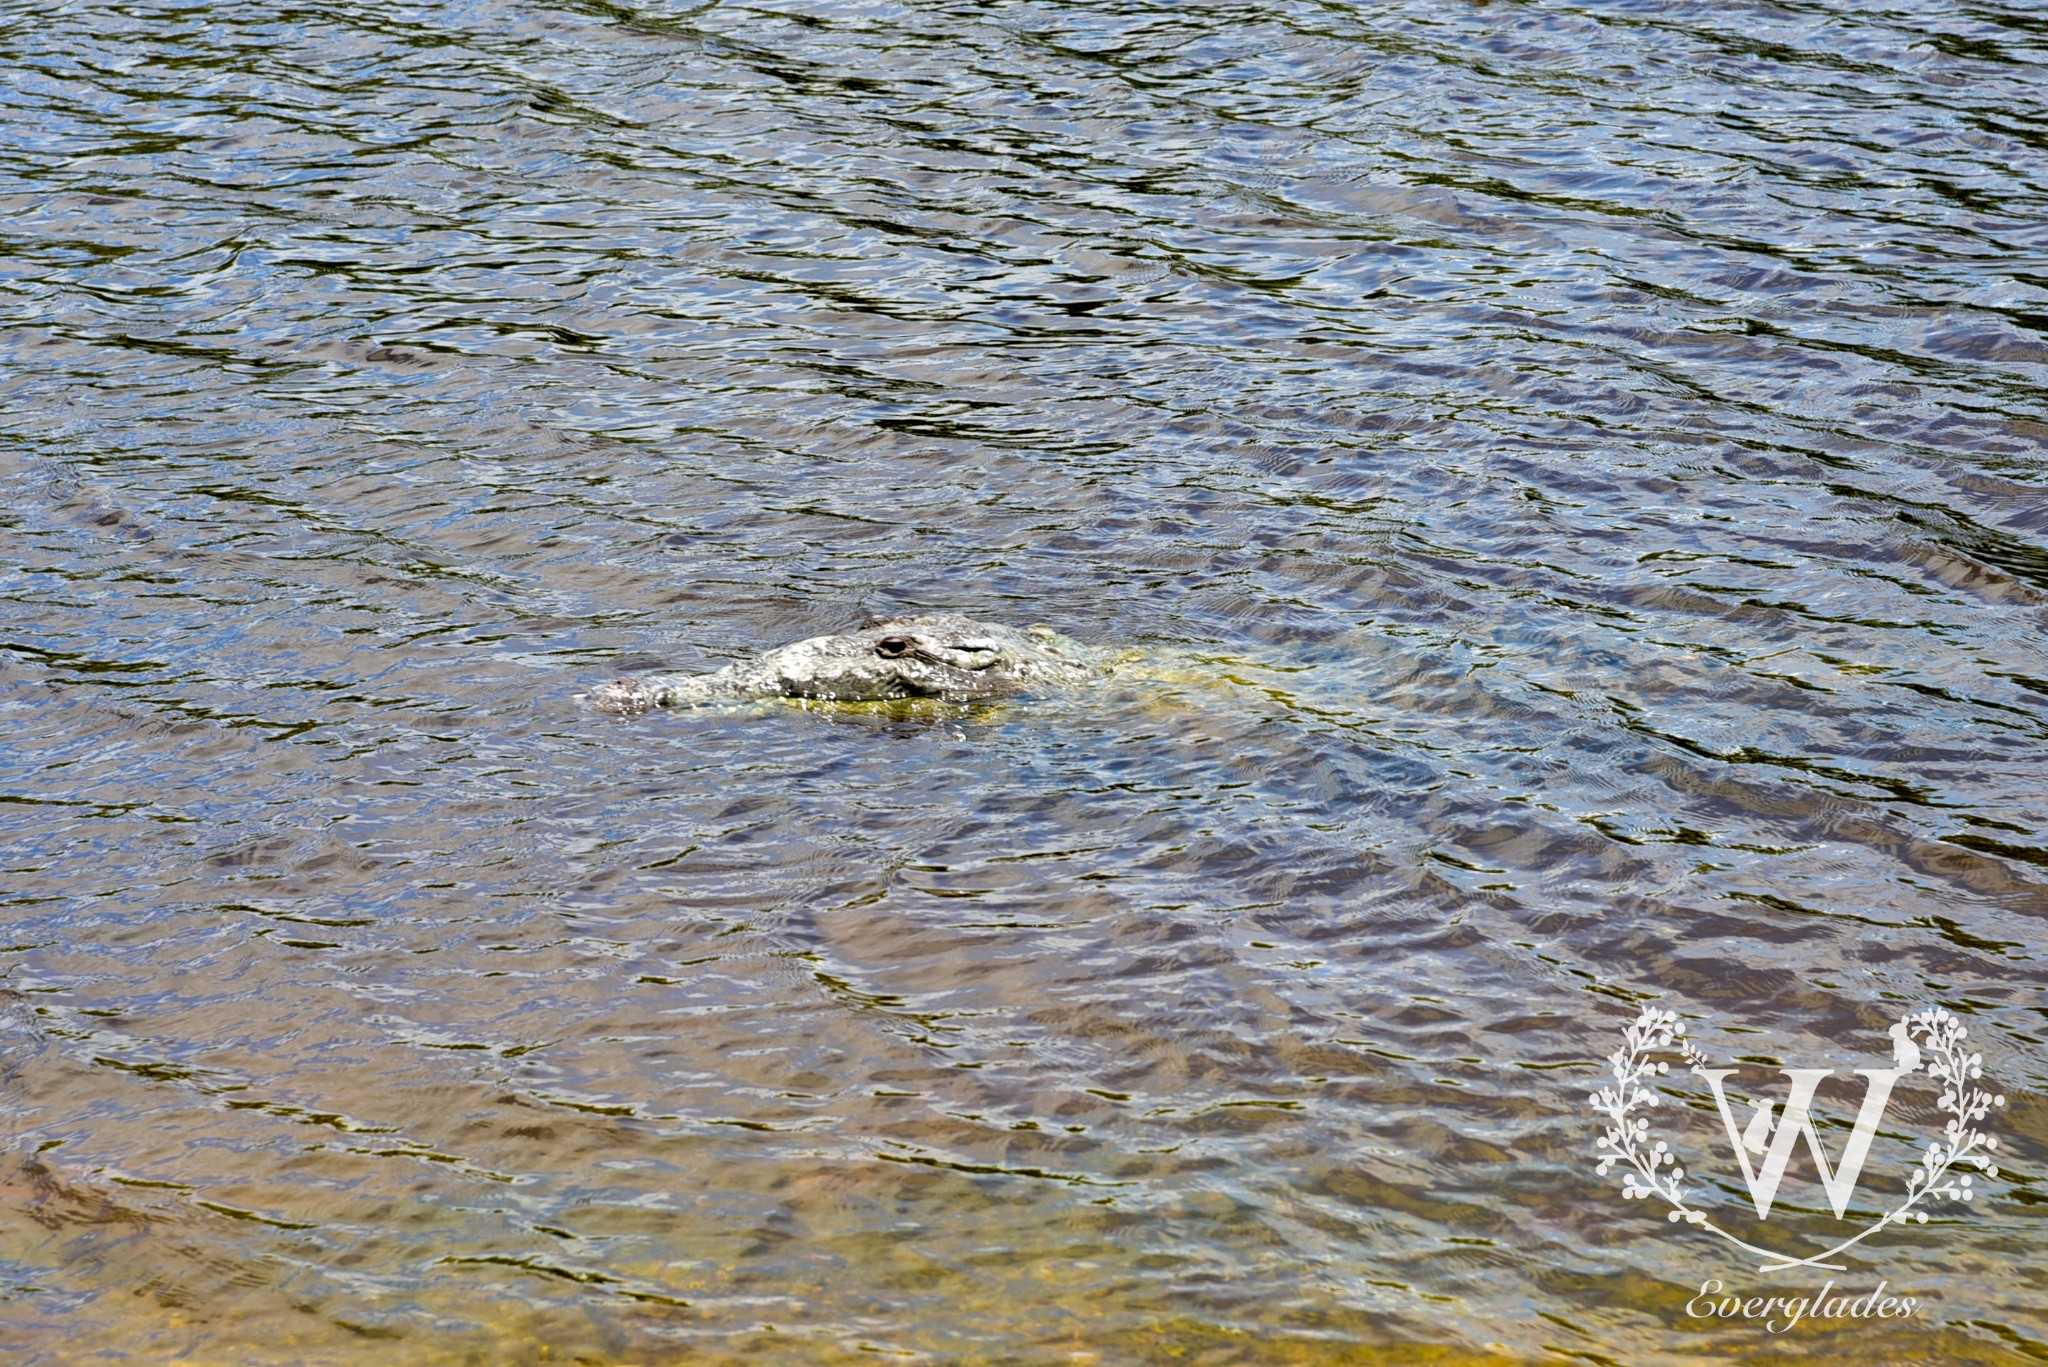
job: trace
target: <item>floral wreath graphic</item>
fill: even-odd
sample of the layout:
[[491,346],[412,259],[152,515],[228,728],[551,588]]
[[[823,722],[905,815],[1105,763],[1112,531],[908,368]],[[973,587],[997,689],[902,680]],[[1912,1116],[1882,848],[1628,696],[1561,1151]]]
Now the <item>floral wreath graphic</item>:
[[1649,1120],[1635,1112],[1657,1106],[1663,1098],[1642,1080],[1668,1073],[1671,1065],[1650,1055],[1675,1048],[1699,1075],[1706,1075],[1709,1060],[1684,1035],[1686,1026],[1675,1013],[1646,1007],[1624,1033],[1622,1047],[1608,1057],[1614,1082],[1589,1096],[1593,1109],[1608,1121],[1595,1168],[1601,1176],[1622,1165],[1622,1195],[1630,1199],[1660,1198],[1671,1207],[1667,1219],[1700,1227],[1733,1245],[1765,1258],[1759,1270],[1774,1273],[1801,1266],[1840,1272],[1842,1265],[1826,1262],[1893,1223],[1929,1220],[1921,1202],[1938,1197],[1969,1202],[1974,1196],[1971,1175],[1951,1172],[1959,1165],[1973,1166],[1992,1179],[2000,1172],[1990,1156],[1998,1141],[1975,1126],[1994,1107],[2004,1107],[2007,1099],[1980,1086],[1982,1054],[1965,1052],[1966,1027],[1950,1012],[1936,1007],[1907,1015],[1889,1031],[1903,1052],[1921,1061],[1901,1071],[1923,1070],[1943,1086],[1936,1107],[1947,1115],[1942,1138],[1930,1141],[1909,1179],[1905,1199],[1858,1234],[1807,1258],[1759,1247],[1731,1234],[1686,1200],[1682,1183],[1685,1173],[1670,1145],[1651,1134]]

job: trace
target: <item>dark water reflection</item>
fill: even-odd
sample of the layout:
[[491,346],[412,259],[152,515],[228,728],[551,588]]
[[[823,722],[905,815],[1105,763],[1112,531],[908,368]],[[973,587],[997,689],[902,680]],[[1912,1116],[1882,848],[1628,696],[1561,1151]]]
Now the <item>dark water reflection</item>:
[[[1676,1361],[1693,1355],[2012,1363],[2042,1358],[2042,920],[2048,913],[2048,339],[2048,22],[2017,3],[961,4],[253,4],[18,8],[0,22],[0,484],[4,484],[5,1161],[0,1342],[20,1362],[977,1361]],[[1919,1318],[1776,1334],[1686,1316],[1701,1279],[1764,1280],[1593,1173],[1588,1089],[1642,999],[1682,1011],[1717,1058],[1841,1062],[1927,1003],[1960,1011],[2012,1105],[1996,1118],[2008,1169],[1983,1200],[1879,1240],[1843,1277],[1921,1295]],[[905,606],[955,609],[1143,648],[1162,665],[1148,684],[959,714],[590,715],[572,694],[623,668],[694,665]],[[1933,1111],[1924,1087],[1880,1142],[1862,1207],[1875,1210]]]

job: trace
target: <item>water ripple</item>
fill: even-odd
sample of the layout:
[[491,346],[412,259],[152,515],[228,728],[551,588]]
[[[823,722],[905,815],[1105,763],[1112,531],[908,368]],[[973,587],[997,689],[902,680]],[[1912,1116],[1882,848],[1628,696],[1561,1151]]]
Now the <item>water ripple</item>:
[[[15,1358],[291,1362],[867,1360],[1206,1361],[1816,1359],[2023,1362],[2043,1341],[2028,1194],[2045,1151],[2037,930],[2048,911],[2047,652],[2048,27],[1996,2],[1407,5],[496,1],[307,8],[75,5],[0,21],[0,450],[6,898],[0,1273]],[[1585,1093],[1639,1001],[1678,1009],[1728,1058],[1832,1058],[1921,1004],[1961,1012],[2005,1091],[2005,1193],[1883,1249],[1881,1275],[1925,1298],[1917,1320],[1775,1337],[1685,1314],[1713,1258],[1593,1176]],[[593,717],[573,701],[590,680],[642,667],[703,667],[877,610],[922,607],[1052,624],[1145,662],[1110,687],[996,709]]]

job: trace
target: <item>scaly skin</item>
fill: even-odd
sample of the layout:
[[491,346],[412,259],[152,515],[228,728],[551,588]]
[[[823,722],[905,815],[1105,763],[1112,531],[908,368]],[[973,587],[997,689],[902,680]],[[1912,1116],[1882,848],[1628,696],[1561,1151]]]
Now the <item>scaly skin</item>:
[[1041,625],[1022,630],[977,622],[951,613],[882,619],[853,632],[805,639],[707,674],[620,679],[594,688],[587,696],[595,707],[630,714],[656,707],[780,697],[836,701],[869,701],[916,698],[962,701],[1025,693],[1086,681],[1102,668],[1095,652]]

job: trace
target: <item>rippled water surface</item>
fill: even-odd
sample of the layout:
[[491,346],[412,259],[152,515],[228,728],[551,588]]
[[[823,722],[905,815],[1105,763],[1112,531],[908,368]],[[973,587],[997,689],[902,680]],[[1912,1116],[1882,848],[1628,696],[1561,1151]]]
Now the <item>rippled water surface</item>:
[[[2048,1356],[2042,940],[2048,867],[2048,19],[2018,0],[1267,3],[481,0],[246,4],[17,4],[0,23],[0,699],[6,926],[0,962],[0,1345],[13,1363],[1341,1362],[2038,1361]],[[1679,1012],[1708,1057],[1751,1066],[1879,1066],[1890,1022],[1928,1005],[1957,1011],[2002,1092],[2000,1177],[1846,1254],[1838,1284],[1912,1293],[1915,1317],[1766,1329],[1687,1312],[1701,1282],[1805,1290],[1598,1175],[1590,1092],[1641,1004]],[[1042,623],[1152,662],[1144,677],[991,707],[594,713],[575,695],[620,672],[700,668],[888,610]],[[1830,1239],[1844,1227],[1796,1163],[1770,1225],[1755,1220],[1706,1093],[1674,1070],[1660,1121],[1731,1230]],[[1931,1083],[1902,1082],[1851,1214],[1884,1211],[1938,1117]]]

